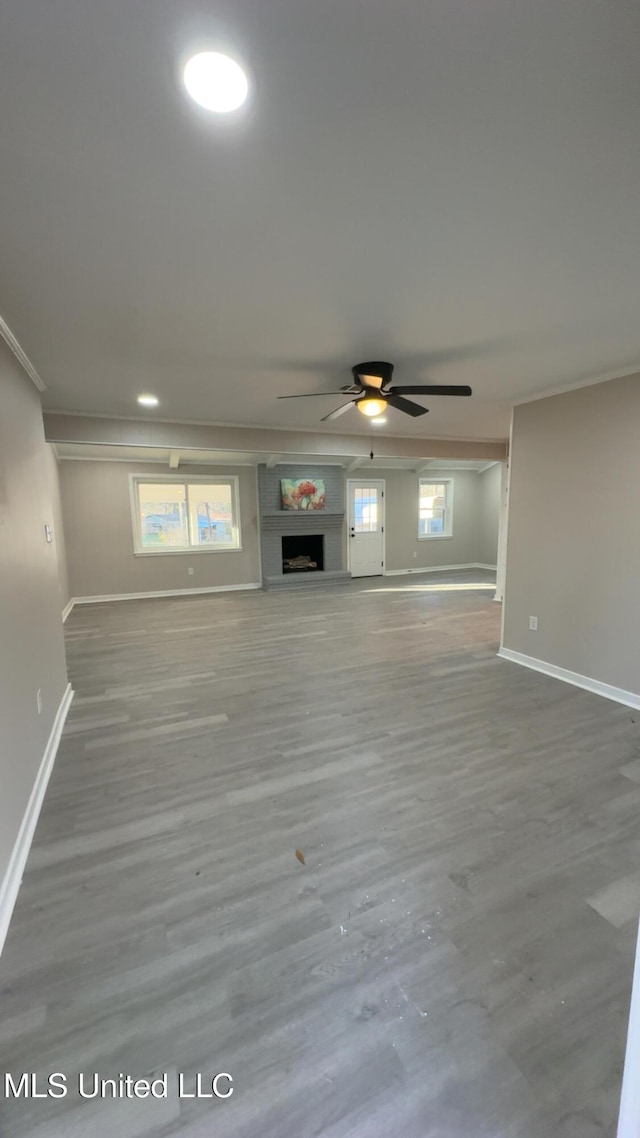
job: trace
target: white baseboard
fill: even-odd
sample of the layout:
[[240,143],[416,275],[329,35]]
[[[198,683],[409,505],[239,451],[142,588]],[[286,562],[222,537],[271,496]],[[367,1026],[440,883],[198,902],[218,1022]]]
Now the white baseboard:
[[396,570],[385,570],[384,576],[398,575],[431,573],[436,572],[446,572],[462,570],[480,569],[492,571],[496,571],[497,567],[493,566],[476,563],[462,563],[460,564],[454,564],[412,568]]
[[[71,598],[63,612],[63,623],[67,619],[74,606],[119,601],[182,596],[215,593],[231,591],[246,591],[262,589],[262,585],[259,581],[252,583],[170,590],[85,596]],[[458,570],[481,569],[495,571],[496,567],[474,563],[466,563],[455,565],[449,565],[397,570],[388,570],[384,572],[383,576],[453,571]]]
[[0,884],[0,954],[3,948],[13,911],[17,898],[47,786],[53,767],[68,710],[74,693],[72,687],[68,684],[57,711],[42,759],[4,878]]
[[482,569],[493,572],[497,572],[497,565],[493,565],[481,563],[475,563],[474,568]]
[[74,605],[93,604],[116,601],[133,600],[215,593],[231,591],[244,591],[262,589],[262,583],[237,584],[221,586],[199,587],[183,589],[100,595],[96,595],[72,598],[70,604],[72,608]]
[[73,597],[67,603],[62,611],[62,620],[64,624],[68,617],[74,606],[75,600]]
[[640,694],[627,691],[538,659],[501,646],[498,652],[498,656],[506,660],[545,674],[608,699],[636,709],[640,709]]

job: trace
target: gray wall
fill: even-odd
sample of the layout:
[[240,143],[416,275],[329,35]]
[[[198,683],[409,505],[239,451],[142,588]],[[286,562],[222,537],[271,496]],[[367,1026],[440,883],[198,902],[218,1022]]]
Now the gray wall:
[[[451,538],[418,539],[418,475],[413,471],[385,469],[366,469],[366,476],[385,479],[386,570],[391,571],[474,563],[479,560],[477,554],[478,540],[477,529],[478,523],[479,477],[476,471],[442,471],[439,476],[436,468],[429,468],[423,476],[435,479],[439,477],[452,478],[454,483],[453,534]],[[360,472],[356,471],[350,478],[357,479]]]
[[501,492],[502,464],[497,463],[487,470],[480,473],[478,477],[477,551],[477,561],[481,564],[485,564],[493,566],[497,564]]
[[[511,465],[504,640],[505,647],[637,694],[640,688],[640,374],[516,407],[514,417]],[[528,631],[529,615],[538,616],[538,632]]]
[[[189,466],[172,473],[160,464],[63,460],[61,464],[61,485],[71,596],[78,597],[112,595],[230,585],[253,584],[260,582],[255,468],[251,467]],[[215,475],[234,474],[239,478],[240,512],[242,550],[236,551],[134,556],[129,484],[129,473],[158,475],[169,474]],[[193,567],[193,575],[188,574],[188,567]]]
[[[129,488],[129,473],[159,474],[167,469],[159,464],[63,460],[60,468],[70,596],[81,597],[257,583],[261,581],[255,469],[247,467],[230,468],[195,466],[181,468],[196,474],[236,473],[240,480],[241,519],[243,551],[134,557]],[[418,476],[412,471],[366,468],[366,474],[386,481],[386,569],[406,570],[452,564],[496,563],[494,539],[497,546],[499,495],[495,501],[495,517],[491,517],[490,494],[485,495],[485,515],[492,534],[484,546],[487,556],[478,556],[482,478],[474,471],[440,472],[454,481],[454,537],[422,541],[417,538]],[[345,509],[344,484],[347,476],[341,467],[315,467],[308,464],[298,467],[287,465],[258,472],[264,497],[262,515],[295,522],[296,515],[279,509],[280,476],[299,477],[309,473],[326,479],[328,513]],[[346,525],[339,518],[339,527],[325,537],[326,566],[334,569],[346,564]],[[265,549],[264,572],[279,572],[281,568],[280,538],[277,534],[277,566],[269,570],[269,549]],[[100,507],[100,525],[96,526],[96,502]],[[191,577],[187,572],[189,565],[195,570]],[[435,467],[428,476],[438,477]],[[267,542],[274,536],[266,532]]]
[[[0,598],[0,883],[4,877],[60,702],[67,687],[58,567],[57,544],[62,534],[55,520],[55,482],[51,476],[51,455],[45,442],[39,396],[31,381],[23,374],[11,352],[0,339]],[[53,525],[54,543],[45,542],[44,524]],[[43,713],[38,715],[36,700],[38,687],[42,691]]]

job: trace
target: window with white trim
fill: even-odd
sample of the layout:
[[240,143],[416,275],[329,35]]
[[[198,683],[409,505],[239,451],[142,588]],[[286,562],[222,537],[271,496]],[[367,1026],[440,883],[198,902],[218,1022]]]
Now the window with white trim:
[[212,552],[241,549],[241,541],[238,496],[238,478],[234,476],[180,479],[140,477],[131,476],[135,553],[158,554],[181,552]]
[[440,480],[436,482],[420,478],[419,483],[419,514],[418,537],[422,539],[452,537],[453,491],[453,484],[451,479]]

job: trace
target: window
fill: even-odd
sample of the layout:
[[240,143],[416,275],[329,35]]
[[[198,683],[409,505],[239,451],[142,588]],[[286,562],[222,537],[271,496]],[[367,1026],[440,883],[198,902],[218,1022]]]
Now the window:
[[203,551],[210,552],[241,549],[240,538],[237,477],[232,476],[221,478],[195,478],[187,480],[156,479],[131,477],[135,552],[154,554],[191,551]]
[[354,511],[353,528],[355,533],[372,533],[378,531],[378,487],[355,487],[353,492],[354,496]]
[[437,482],[431,482],[420,478],[419,485],[419,519],[418,538],[452,537],[452,513],[453,485],[451,480],[445,480]]

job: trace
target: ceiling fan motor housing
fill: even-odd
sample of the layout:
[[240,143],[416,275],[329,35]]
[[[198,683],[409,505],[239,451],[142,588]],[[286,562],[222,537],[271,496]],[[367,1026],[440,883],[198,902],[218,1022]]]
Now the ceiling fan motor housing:
[[376,377],[380,379],[382,388],[386,387],[391,383],[393,375],[394,367],[392,363],[384,361],[369,361],[353,366],[352,371],[353,377],[356,384],[366,386],[366,377]]

